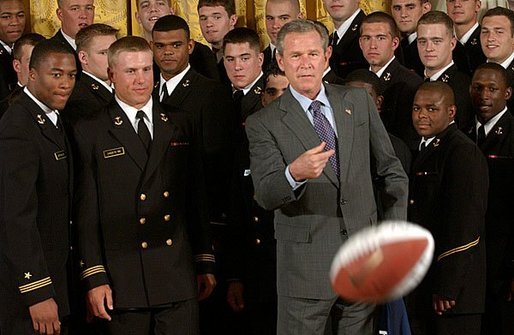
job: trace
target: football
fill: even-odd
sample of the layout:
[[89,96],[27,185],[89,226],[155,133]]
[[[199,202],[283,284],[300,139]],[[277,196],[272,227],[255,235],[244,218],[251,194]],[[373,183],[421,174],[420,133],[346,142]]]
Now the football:
[[330,276],[333,288],[343,299],[353,302],[382,303],[399,298],[407,294],[419,284],[425,275],[431,264],[434,250],[434,239],[429,231],[417,225],[403,221],[385,221],[376,226],[363,229],[357,233],[341,246],[334,259],[331,267]]

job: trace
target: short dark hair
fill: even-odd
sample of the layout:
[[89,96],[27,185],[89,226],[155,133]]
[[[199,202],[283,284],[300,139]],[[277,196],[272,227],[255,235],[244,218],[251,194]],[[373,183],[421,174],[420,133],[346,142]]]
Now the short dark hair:
[[381,85],[380,84],[380,80],[376,74],[366,69],[358,69],[351,72],[345,79],[345,84],[348,84],[350,82],[361,82],[365,83],[370,84],[377,95],[382,95]]
[[442,93],[448,100],[449,105],[455,105],[455,99],[453,89],[446,83],[439,81],[432,81],[430,82],[425,82],[423,83],[418,87],[417,92],[422,91],[438,91]]
[[31,55],[29,64],[29,68],[37,68],[40,64],[48,55],[53,53],[62,54],[67,54],[72,55],[75,63],[75,53],[73,49],[68,45],[54,40],[46,39],[36,44]]
[[474,74],[476,74],[478,70],[490,70],[495,71],[500,75],[500,79],[502,82],[506,87],[510,87],[509,81],[508,74],[505,68],[504,68],[499,64],[491,62],[487,63],[484,63],[480,65],[475,69]]
[[271,62],[267,67],[265,70],[264,77],[265,87],[266,87],[270,76],[285,76],[285,72],[281,70],[276,62]]
[[485,11],[487,12],[483,15],[481,24],[485,17],[499,16],[503,16],[507,18],[509,20],[511,28],[511,36],[514,36],[514,13],[512,10],[502,7],[496,7]]
[[156,31],[161,32],[166,32],[176,30],[184,30],[186,34],[187,39],[190,40],[190,29],[186,21],[182,18],[178,16],[170,14],[162,17],[157,20],[152,29],[152,33]]
[[200,0],[198,1],[197,10],[198,10],[202,7],[206,6],[209,7],[222,6],[226,11],[229,17],[236,14],[235,1],[233,0]]
[[370,13],[369,15],[365,16],[360,26],[360,33],[362,36],[363,25],[366,23],[370,24],[371,23],[387,23],[389,26],[390,34],[393,38],[395,37],[399,38],[400,36],[400,32],[392,16],[384,12],[378,11],[376,12]]
[[426,13],[419,19],[417,26],[419,26],[418,27],[423,24],[443,24],[446,28],[450,35],[450,36],[454,36],[454,24],[451,18],[445,13],[441,11],[430,11]]
[[240,44],[249,43],[250,48],[254,50],[258,53],[260,52],[260,40],[258,34],[253,30],[249,28],[243,27],[238,27],[228,32],[223,39],[223,48],[224,50],[227,44]]
[[90,25],[79,30],[79,31],[76,35],[75,41],[77,46],[77,51],[82,51],[88,48],[93,38],[100,36],[116,36],[119,30],[109,25],[101,23],[95,23]]
[[143,51],[152,52],[150,47],[148,43],[144,38],[137,36],[126,36],[119,39],[112,44],[111,45],[108,50],[108,63],[109,67],[113,66],[117,60],[118,55],[122,52],[138,52]]
[[22,35],[15,43],[13,49],[13,58],[19,60],[21,59],[22,55],[22,50],[23,46],[28,45],[34,46],[40,42],[46,39],[45,37],[37,33],[29,33]]
[[308,20],[296,19],[285,24],[280,30],[277,36],[277,50],[280,55],[283,55],[283,46],[284,40],[287,34],[292,33],[302,33],[315,32],[319,34],[322,47],[325,52],[328,46],[328,41],[329,39],[326,27],[324,28],[318,23]]

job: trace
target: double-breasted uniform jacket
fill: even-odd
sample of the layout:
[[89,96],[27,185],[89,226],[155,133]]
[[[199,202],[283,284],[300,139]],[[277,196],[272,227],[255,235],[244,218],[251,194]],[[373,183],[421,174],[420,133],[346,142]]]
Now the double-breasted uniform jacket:
[[232,196],[230,215],[232,226],[227,255],[227,265],[226,274],[227,278],[242,278],[246,286],[245,292],[246,298],[255,301],[272,301],[276,299],[275,276],[275,243],[273,235],[273,212],[265,210],[254,200],[254,189],[252,181],[252,174],[250,168],[250,155],[248,147],[248,139],[245,132],[246,118],[262,108],[260,96],[264,87],[264,76],[262,76],[242,99],[239,112],[240,126],[238,136],[238,145],[236,151],[232,185]]
[[[221,222],[226,223],[228,205],[230,170],[233,159],[234,144],[233,139],[237,124],[233,103],[225,87],[219,82],[206,78],[191,68],[185,75],[168,97],[162,101],[163,108],[175,123],[192,128],[191,130],[199,140],[198,147],[201,151],[204,172],[205,176],[207,197],[209,205],[209,219],[213,222]],[[160,84],[155,86],[154,93],[154,101],[158,101]]]
[[481,47],[480,36],[480,26],[478,26],[473,32],[468,40],[464,45],[459,41],[457,41],[455,49],[453,51],[453,58],[459,70],[465,73],[471,77],[478,66],[486,62],[486,58],[483,52]]
[[413,71],[421,77],[425,76],[424,75],[424,66],[420,59],[419,52],[417,46],[417,38],[411,43],[409,43],[408,38],[404,37],[401,42],[400,46],[395,54],[399,55],[399,59],[402,64],[403,65],[410,70]]
[[[361,10],[352,22],[349,28],[343,36],[339,36],[339,40],[337,44],[333,46],[333,51],[329,61],[331,67],[339,77],[345,79],[348,74],[357,69],[368,67],[368,63],[364,57],[359,45],[360,30],[360,26],[366,14]],[[332,34],[330,40],[332,40]]]
[[27,306],[52,298],[56,301],[60,317],[65,316],[69,313],[67,286],[67,270],[66,266],[69,252],[69,230],[72,187],[72,167],[68,141],[62,129],[57,129],[45,113],[24,91],[20,96],[9,108],[0,122],[0,195],[0,254],[0,328],[8,333],[12,320],[22,318],[32,326]]
[[474,118],[473,109],[471,103],[471,99],[469,91],[471,80],[468,75],[458,69],[456,64],[454,64],[446,70],[437,80],[448,84],[453,89],[457,110],[455,120],[459,129],[465,131],[468,129]]
[[80,80],[78,80],[63,112],[63,119],[71,124],[75,124],[79,118],[90,118],[97,113],[101,112],[113,98],[113,93],[111,92],[98,81],[87,74],[82,73]]
[[0,100],[5,99],[16,86],[17,78],[16,73],[13,67],[13,56],[6,50],[2,44],[0,44]]
[[419,143],[417,134],[413,127],[411,114],[414,97],[418,86],[422,83],[422,79],[415,73],[400,64],[398,60],[394,59],[383,72],[380,78],[380,90],[384,98],[380,115],[386,128],[390,133],[399,137],[404,140],[409,147],[412,148]]
[[334,113],[334,118],[338,136],[337,141],[340,169],[339,179],[329,163],[318,178],[309,180],[297,190],[293,190],[285,175],[286,167],[307,150],[319,145],[320,140],[302,107],[289,90],[267,107],[248,117],[246,124],[246,131],[249,139],[252,177],[255,189],[255,198],[265,209],[274,210],[275,234],[277,241],[277,289],[279,295],[315,299],[332,299],[336,297],[327,276],[331,265],[333,256],[344,242],[357,231],[376,223],[377,215],[371,173],[371,157],[376,158],[376,175],[385,177],[384,191],[391,199],[384,208],[384,219],[402,219],[406,218],[407,177],[393,151],[390,140],[373,103],[364,89],[325,84],[326,94]]
[[[488,134],[485,140],[479,147],[486,157],[488,163],[490,184],[488,206],[486,216],[487,276],[489,289],[499,296],[507,281],[514,277],[513,267],[514,263],[514,225],[512,224],[514,192],[514,149],[514,117],[508,110],[497,122]],[[468,135],[472,140],[476,141],[476,126],[469,128]]]
[[487,163],[479,148],[462,132],[453,124],[434,138],[428,146],[418,154],[413,163],[410,181],[410,188],[408,216],[410,222],[416,223],[428,229],[434,237],[435,249],[433,261],[428,273],[422,282],[406,299],[410,315],[433,315],[432,293],[456,301],[456,305],[446,314],[465,314],[482,313],[484,309],[485,289],[485,255],[484,224],[487,205],[488,180]]
[[195,261],[199,272],[212,272],[214,258],[208,232],[206,212],[204,208],[204,182],[199,159],[191,135],[174,124],[171,118],[162,110],[156,101],[153,105],[153,140],[148,154],[125,113],[113,99],[104,112],[96,114],[92,119],[80,119],[74,127],[74,134],[80,166],[75,200],[76,208],[74,212],[79,232],[79,246],[82,259],[81,277],[89,289],[108,283],[113,291],[115,309],[151,307],[196,298]]

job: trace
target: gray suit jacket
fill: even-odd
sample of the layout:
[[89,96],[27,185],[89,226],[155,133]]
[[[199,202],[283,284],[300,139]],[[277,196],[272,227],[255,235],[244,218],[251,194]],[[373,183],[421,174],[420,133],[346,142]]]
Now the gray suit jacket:
[[251,173],[254,184],[256,200],[266,209],[275,209],[275,236],[277,240],[277,285],[279,295],[313,299],[330,299],[336,296],[330,285],[329,272],[332,260],[339,247],[353,234],[362,228],[376,223],[377,213],[372,184],[371,160],[375,160],[376,174],[383,178],[384,191],[389,200],[384,203],[385,219],[406,219],[408,179],[394,153],[390,140],[373,103],[365,90],[326,84],[326,93],[332,107],[337,128],[340,171],[339,180],[329,163],[319,178],[310,180],[294,192],[285,175],[285,167],[306,151],[320,144],[320,139],[299,103],[288,90],[278,99],[267,107],[248,117],[246,127],[250,145]]

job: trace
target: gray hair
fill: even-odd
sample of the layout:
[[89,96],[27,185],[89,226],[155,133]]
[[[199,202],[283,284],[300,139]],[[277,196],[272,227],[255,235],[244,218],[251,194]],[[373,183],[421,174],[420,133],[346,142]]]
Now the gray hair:
[[329,37],[327,31],[310,20],[296,19],[284,25],[280,30],[277,37],[277,43],[276,47],[279,54],[283,56],[283,46],[284,40],[287,34],[292,33],[301,33],[316,32],[320,35],[320,39],[322,44],[323,50],[326,51],[328,46],[329,41]]

